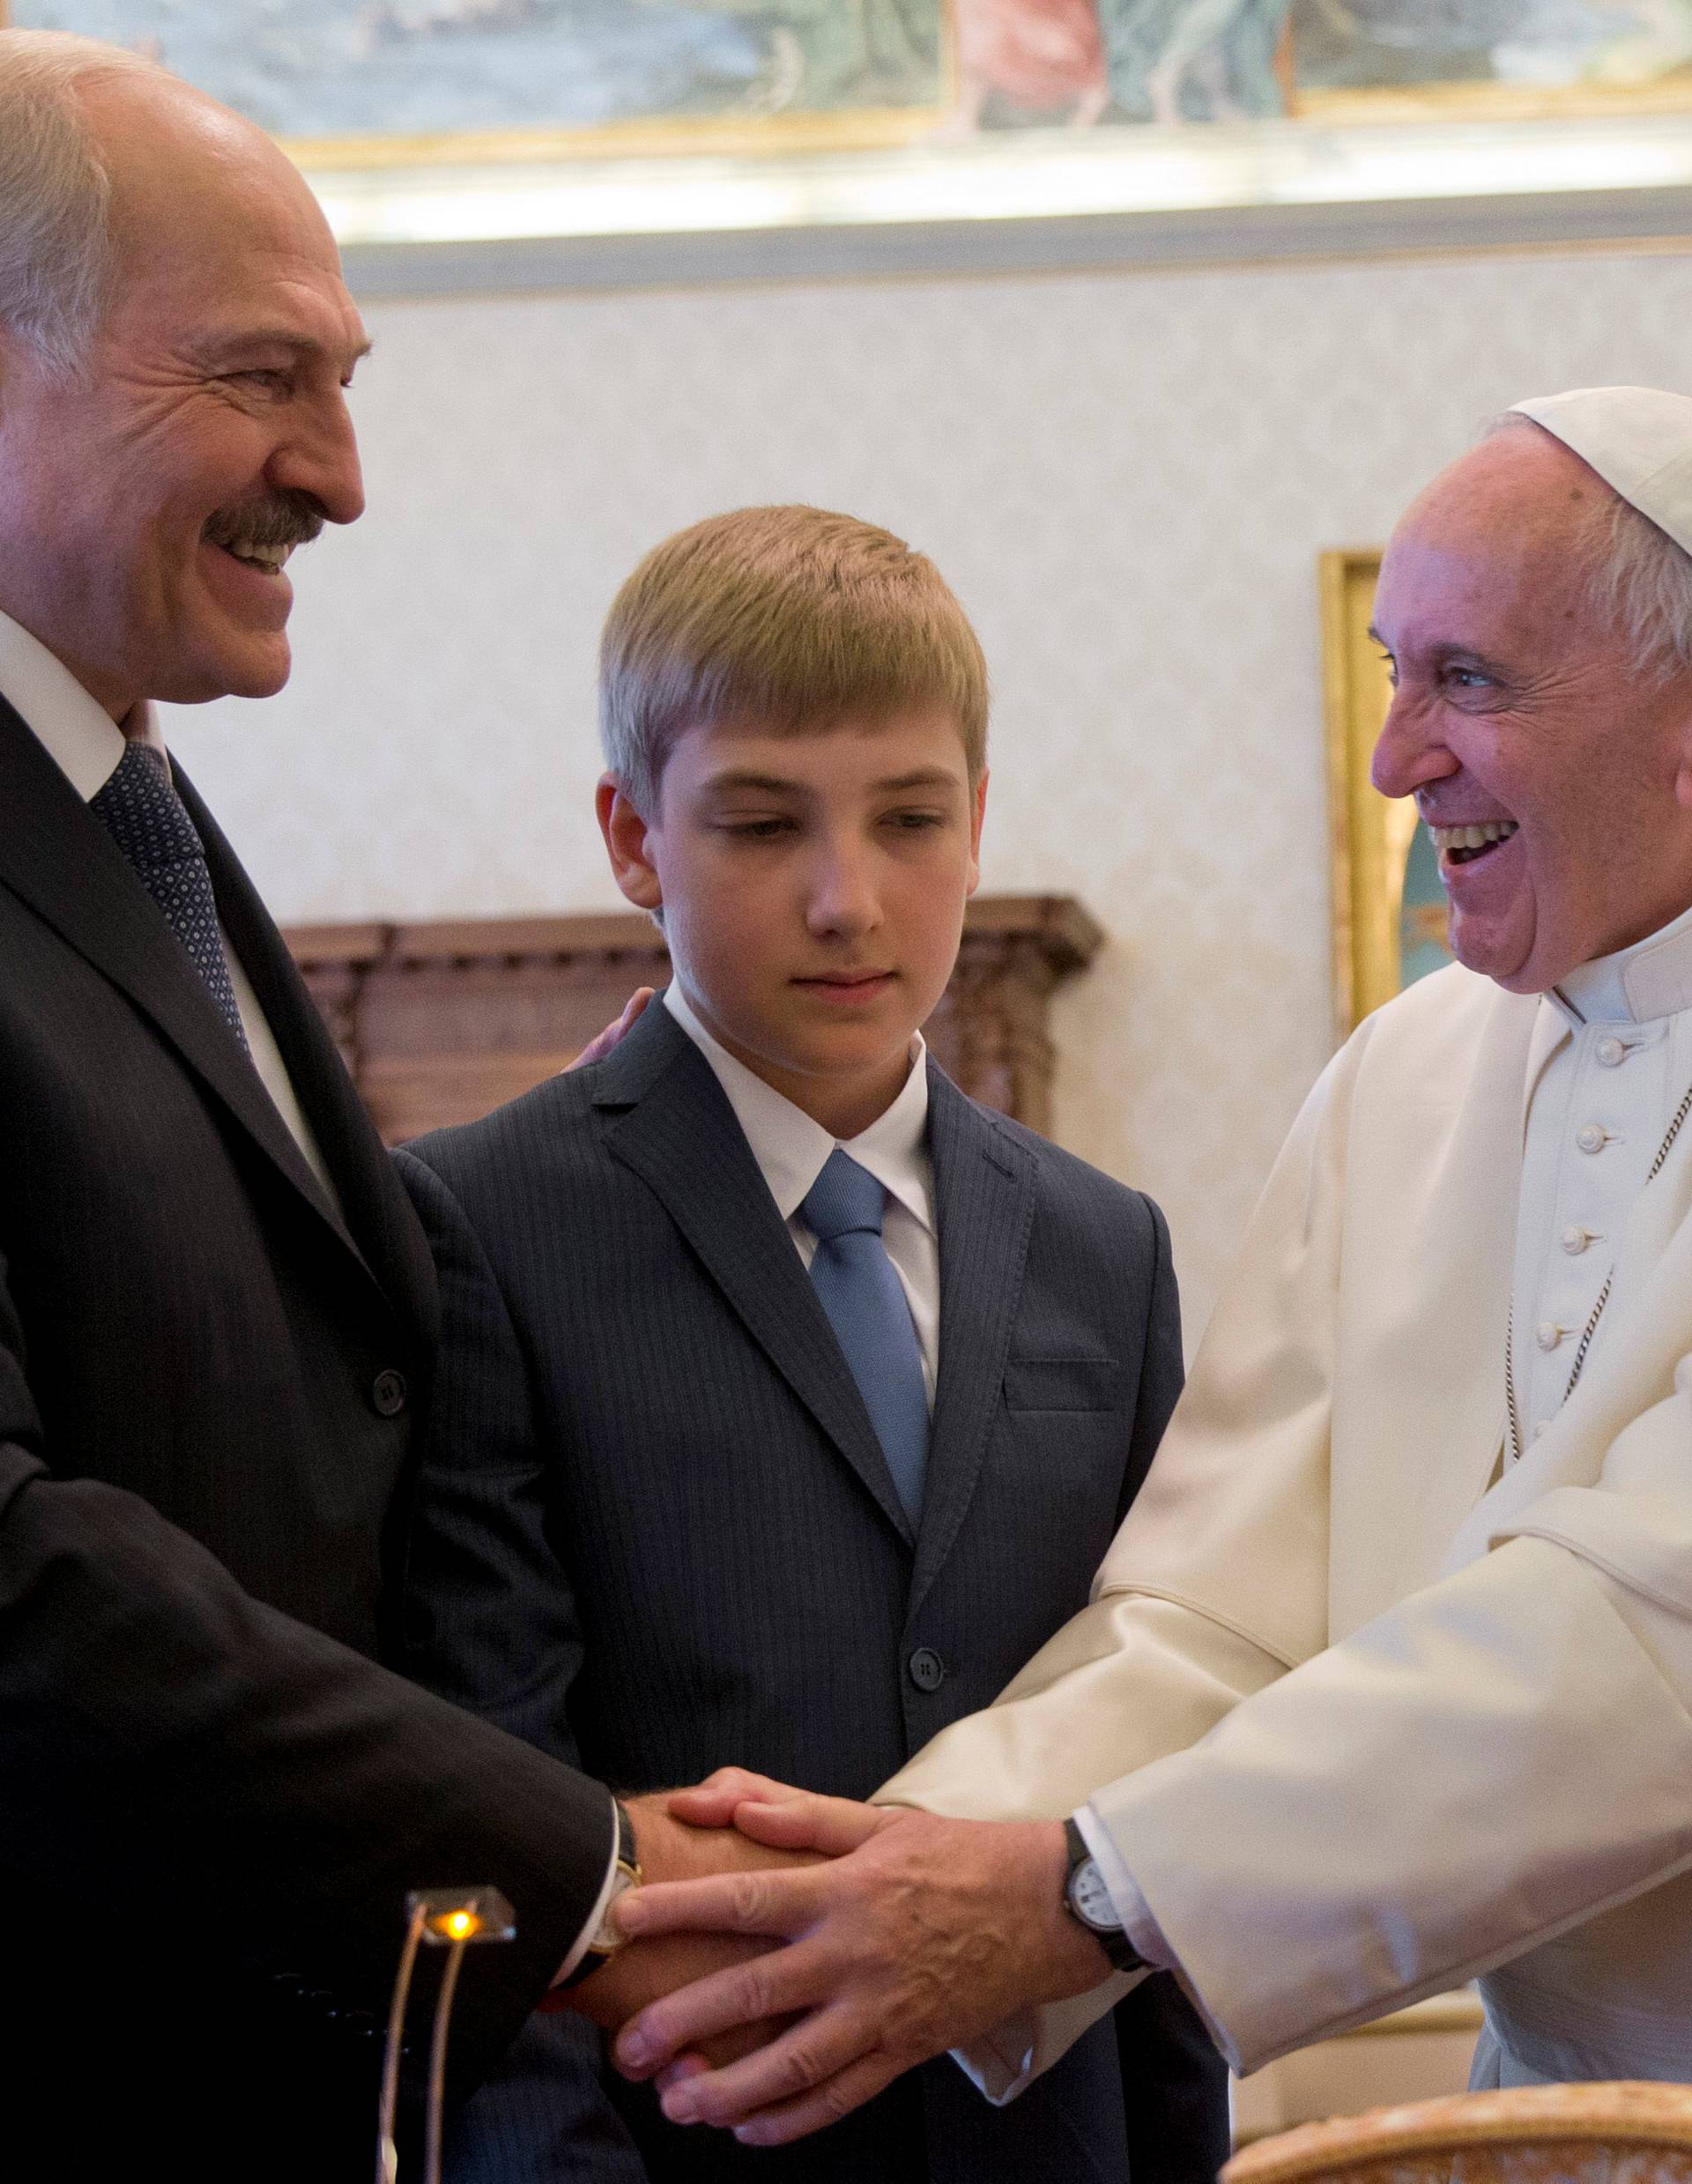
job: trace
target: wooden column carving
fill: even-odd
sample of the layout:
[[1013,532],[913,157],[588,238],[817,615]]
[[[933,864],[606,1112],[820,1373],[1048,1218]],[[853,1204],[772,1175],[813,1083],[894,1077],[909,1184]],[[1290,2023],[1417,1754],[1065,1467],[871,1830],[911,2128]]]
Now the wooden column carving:
[[[616,1013],[636,985],[663,983],[669,964],[660,933],[638,912],[493,920],[293,927],[285,937],[384,1137],[392,1144],[436,1127],[473,1119],[564,1067]],[[957,971],[924,1031],[941,1065],[975,1098],[1043,1131],[1048,1126],[1053,1054],[1047,1026],[1050,992],[1091,960],[1103,937],[1094,920],[1070,897],[980,897],[969,907]]]

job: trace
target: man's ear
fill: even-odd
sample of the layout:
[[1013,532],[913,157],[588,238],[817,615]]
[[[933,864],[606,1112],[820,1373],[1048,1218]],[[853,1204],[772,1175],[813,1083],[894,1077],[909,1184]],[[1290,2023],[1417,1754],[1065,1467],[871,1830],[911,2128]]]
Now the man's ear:
[[980,877],[979,855],[989,780],[988,771],[983,768],[974,787],[972,794],[970,858],[966,893],[972,896],[978,887]]
[[633,904],[653,914],[662,910],[662,887],[650,853],[648,825],[618,777],[608,772],[601,775],[596,789],[596,811],[615,879],[625,897]]

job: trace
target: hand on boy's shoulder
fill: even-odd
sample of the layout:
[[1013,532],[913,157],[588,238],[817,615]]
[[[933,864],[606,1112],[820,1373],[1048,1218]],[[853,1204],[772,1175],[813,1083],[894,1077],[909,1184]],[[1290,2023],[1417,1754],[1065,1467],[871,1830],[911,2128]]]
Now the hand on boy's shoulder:
[[644,986],[635,991],[617,1019],[595,1036],[560,1074],[565,1074],[605,1059],[615,1050],[655,997],[656,989]]

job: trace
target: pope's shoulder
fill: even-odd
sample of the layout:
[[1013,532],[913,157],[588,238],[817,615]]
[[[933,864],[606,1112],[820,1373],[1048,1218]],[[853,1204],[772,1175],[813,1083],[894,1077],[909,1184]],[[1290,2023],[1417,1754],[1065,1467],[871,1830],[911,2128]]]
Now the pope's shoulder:
[[1330,1067],[1375,1071],[1457,1059],[1506,1018],[1532,1014],[1538,1008],[1539,996],[1512,994],[1483,975],[1454,963],[1414,982],[1362,1021]]

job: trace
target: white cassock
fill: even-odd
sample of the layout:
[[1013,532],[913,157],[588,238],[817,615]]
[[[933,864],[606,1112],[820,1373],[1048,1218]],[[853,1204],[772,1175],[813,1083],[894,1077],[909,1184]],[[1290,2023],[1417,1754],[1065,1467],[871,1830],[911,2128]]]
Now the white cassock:
[[[1272,1174],[1150,1477],[1097,1576],[1092,1604],[1048,1643],[993,1707],[944,1731],[879,1797],[983,1818],[1080,1815],[1134,1937],[1182,1973],[1236,2070],[1479,1975],[1493,2034],[1523,2077],[1692,2078],[1692,1121],[1646,1177],[1692,1086],[1692,912],[1654,937],[1575,974],[1555,997],[1515,996],[1457,966],[1418,984],[1364,1023],[1317,1083]],[[1126,1988],[1121,1980],[999,2029],[968,2061],[993,2098],[1013,2094]],[[1507,1376],[1520,1424],[1518,1460],[1508,1422]]]

